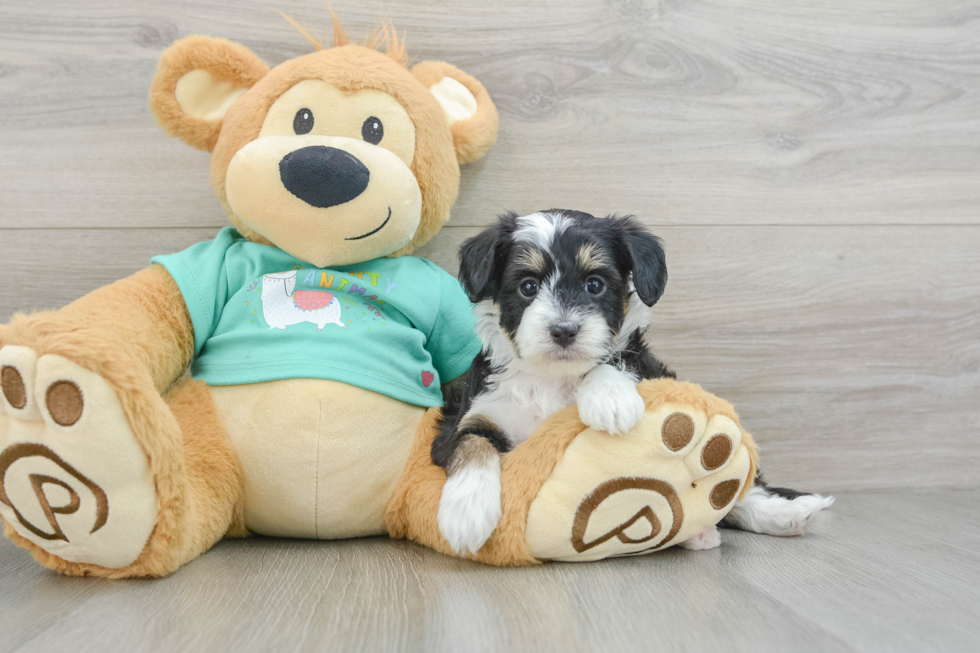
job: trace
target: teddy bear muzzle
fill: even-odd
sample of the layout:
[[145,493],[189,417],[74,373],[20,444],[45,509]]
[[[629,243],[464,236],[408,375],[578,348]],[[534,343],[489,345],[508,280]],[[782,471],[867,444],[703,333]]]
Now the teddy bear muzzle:
[[265,136],[248,143],[235,154],[227,168],[225,190],[229,206],[244,224],[296,258],[319,267],[349,264],[388,255],[402,247],[413,237],[420,223],[422,203],[421,189],[411,169],[399,156],[384,148],[353,138],[311,134],[299,136]]

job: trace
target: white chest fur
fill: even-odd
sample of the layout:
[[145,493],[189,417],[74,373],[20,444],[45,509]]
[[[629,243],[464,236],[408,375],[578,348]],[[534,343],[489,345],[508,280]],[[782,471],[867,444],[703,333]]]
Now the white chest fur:
[[581,377],[553,377],[541,376],[525,371],[508,370],[490,376],[487,380],[487,389],[474,400],[467,415],[480,415],[490,419],[508,434],[514,446],[523,442],[539,427],[543,420],[566,406],[576,403],[576,393],[581,381]]

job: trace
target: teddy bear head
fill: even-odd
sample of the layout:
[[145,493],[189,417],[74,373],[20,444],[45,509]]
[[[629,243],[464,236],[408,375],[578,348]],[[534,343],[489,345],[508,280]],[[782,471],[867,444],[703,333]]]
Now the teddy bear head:
[[382,28],[372,44],[350,44],[339,23],[335,23],[333,47],[325,48],[313,41],[316,51],[270,68],[245,47],[219,38],[192,36],[176,42],[163,53],[151,91],[151,109],[164,130],[193,146],[211,153],[211,183],[234,226],[249,240],[277,247],[319,267],[346,265],[383,256],[408,254],[429,240],[448,219],[459,189],[459,165],[482,157],[496,140],[498,114],[482,84],[446,62],[423,62],[408,69],[404,46],[390,25]]

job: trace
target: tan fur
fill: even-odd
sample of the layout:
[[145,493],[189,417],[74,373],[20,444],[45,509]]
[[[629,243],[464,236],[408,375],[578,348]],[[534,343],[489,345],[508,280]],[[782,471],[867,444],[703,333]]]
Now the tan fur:
[[207,121],[190,117],[183,113],[175,97],[175,89],[178,81],[187,73],[193,70],[206,70],[219,80],[233,83],[242,88],[249,88],[269,72],[269,68],[245,47],[223,39],[195,35],[176,42],[163,53],[150,92],[150,103],[151,109],[159,124],[168,135],[176,136],[193,147],[206,151],[213,150],[222,126],[222,121]]
[[[159,577],[168,575],[209,548],[224,536],[233,537],[246,535],[243,516],[243,480],[237,460],[210,397],[207,384],[188,380],[176,386],[167,398],[171,415],[182,430],[182,448],[176,452],[186,459],[186,468],[181,469],[183,461],[179,461],[174,472],[167,476],[156,476],[160,517],[143,552],[136,561],[124,568],[112,569],[92,564],[68,562],[49,554],[19,535],[7,524],[4,534],[19,546],[28,550],[39,563],[66,575],[114,578]],[[161,491],[161,486],[170,488],[165,496]]]
[[[162,392],[185,370],[193,354],[194,338],[190,318],[177,284],[162,266],[154,265],[127,278],[98,289],[75,301],[59,311],[45,311],[27,315],[16,313],[9,325],[0,327],[0,344],[20,344],[34,347],[36,342],[46,350],[41,353],[58,353],[99,374],[103,365],[110,372],[118,369],[120,374],[126,373],[124,365],[111,365],[101,359],[105,351],[115,352],[119,346],[122,358],[133,356],[148,373],[151,386]],[[127,378],[133,378],[134,371],[127,374]]]
[[752,487],[759,461],[758,448],[753,438],[742,426],[733,406],[728,402],[710,393],[705,392],[699,385],[687,382],[681,382],[668,379],[643,381],[638,387],[648,409],[664,403],[674,403],[686,405],[709,416],[722,415],[729,417],[738,425],[742,432],[742,443],[749,453],[751,465],[746,481],[739,495],[739,499],[743,498]]
[[578,252],[578,261],[580,266],[587,271],[601,268],[608,264],[605,258],[595,245],[590,243],[581,247]]
[[[404,66],[408,64],[408,55],[404,36],[400,39],[390,20],[384,18],[363,43],[365,47],[381,51],[381,46],[385,45],[385,52],[388,57]],[[337,47],[350,44],[350,40],[342,23],[328,3],[328,9],[331,15],[333,34],[333,47]],[[310,34],[308,30],[291,17],[280,11],[276,11],[282,16],[313,45],[316,52],[325,49],[321,42]]]
[[428,89],[446,77],[451,77],[465,86],[476,98],[478,105],[478,112],[468,119],[456,122],[451,127],[456,155],[460,164],[468,163],[483,157],[496,141],[499,122],[498,113],[485,88],[480,82],[450,64],[443,62],[426,61],[418,64],[412,68],[412,72]]
[[[209,486],[226,495],[239,481],[229,469],[238,463],[228,462],[229,446],[222,455],[224,432],[203,383],[183,384],[165,400],[160,394],[182,374],[193,353],[193,333],[185,305],[174,281],[164,268],[155,265],[128,278],[96,290],[59,311],[15,316],[11,324],[0,328],[0,344],[29,346],[40,356],[54,353],[102,376],[116,392],[133,434],[147,455],[149,470],[155,479],[160,518],[145,550],[136,561],[124,569],[107,569],[94,565],[68,563],[45,552],[7,528],[5,534],[19,545],[30,550],[40,563],[66,574],[107,576],[113,578],[166,575],[211,545],[230,527],[232,511],[213,539],[204,548],[200,547],[215,531],[217,505],[237,498],[205,500]],[[195,493],[201,493],[202,500],[194,501]],[[190,397],[192,390],[201,396]]]
[[[474,555],[464,556],[487,564],[501,566],[522,566],[540,563],[529,551],[526,538],[528,512],[539,491],[574,438],[586,428],[579,418],[576,406],[569,406],[547,420],[533,436],[506,456],[501,469],[502,516],[498,526],[486,544]],[[431,444],[435,437],[439,410],[433,409],[428,412],[420,424],[407,466],[386,512],[386,519],[391,537],[408,538],[450,555],[456,555],[442,537],[437,522],[438,507],[446,477],[443,470],[430,461]],[[662,379],[642,382],[638,388],[649,410],[666,403],[684,404],[707,415],[724,415],[739,423],[737,414],[729,403],[706,392],[694,384]],[[752,465],[744,488],[750,488],[757,464],[757,451],[751,436],[743,430],[742,442],[749,452]]]
[[204,382],[182,379],[167,395],[166,400],[182,431],[186,464],[186,471],[191,507],[187,527],[193,531],[182,564],[208,549],[223,536],[240,537],[247,535],[244,517],[244,479],[239,461],[211,395],[209,387]]
[[[400,39],[390,20],[382,20],[365,41],[365,47],[378,50],[384,45],[385,54],[395,62],[407,67],[409,58],[404,37]],[[340,23],[331,9],[331,14],[335,30]]]
[[[412,118],[416,129],[416,149],[412,167],[423,197],[421,222],[412,241],[391,255],[407,255],[425,243],[447,222],[458,192],[459,166],[483,156],[496,141],[498,114],[483,85],[453,66],[443,62],[422,62],[409,71],[404,67],[404,43],[390,25],[383,23],[365,46],[348,44],[326,49],[285,62],[271,71],[244,47],[221,39],[193,36],[175,43],[163,55],[151,91],[151,108],[164,130],[192,145],[213,152],[210,180],[232,223],[246,238],[269,246],[274,244],[242,223],[228,204],[224,180],[230,161],[237,151],[257,137],[269,107],[287,90],[304,79],[320,79],[348,92],[369,88],[386,92],[400,102]],[[221,122],[207,122],[184,115],[174,97],[174,89],[181,76],[194,69],[206,69],[218,79],[251,89],[231,106]],[[427,89],[448,75],[466,86],[478,101],[478,112],[471,118],[454,123],[447,134],[445,112]],[[385,44],[388,55],[373,49]]]
[[418,180],[423,200],[421,221],[418,230],[410,243],[392,255],[407,255],[429,240],[447,220],[458,191],[459,171],[449,133],[445,129],[446,119],[441,107],[432,95],[415,81],[407,70],[383,54],[363,46],[347,45],[299,57],[282,64],[235,103],[225,116],[227,128],[223,129],[217,142],[211,164],[212,184],[232,223],[250,240],[271,244],[240,221],[228,204],[224,181],[228,166],[235,153],[259,134],[268,108],[287,90],[304,79],[320,79],[344,91],[375,89],[391,94],[406,110],[416,127],[416,147],[412,170]]
[[460,440],[446,469],[447,476],[451,476],[457,473],[462,469],[471,465],[484,467],[489,464],[494,457],[498,456],[498,452],[487,439],[476,435],[466,435]]
[[545,260],[541,251],[536,248],[531,247],[523,251],[517,260],[517,264],[539,273],[543,272],[545,268]]
[[[431,445],[436,435],[440,409],[431,409],[421,420],[406,467],[387,509],[385,517],[390,535],[396,538],[408,538],[449,555],[456,555],[442,537],[437,522],[438,507],[446,477],[444,470],[431,462]],[[486,545],[475,556],[468,553],[465,557],[503,566],[519,566],[539,563],[527,551],[523,536],[528,510],[537,490],[547,477],[560,455],[549,458],[549,454],[558,453],[545,447],[545,456],[530,454],[531,466],[527,465],[529,455],[519,455],[519,451],[531,448],[528,441],[505,458],[501,473],[503,515],[497,528]]]

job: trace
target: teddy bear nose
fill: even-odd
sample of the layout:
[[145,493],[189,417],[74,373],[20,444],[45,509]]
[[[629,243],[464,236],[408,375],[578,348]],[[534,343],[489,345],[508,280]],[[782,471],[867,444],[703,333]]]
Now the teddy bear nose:
[[370,174],[369,169],[356,157],[347,151],[327,146],[307,146],[286,154],[280,162],[280,174],[282,182],[286,189],[301,200],[317,208],[327,208],[348,202],[359,196],[368,186]]

